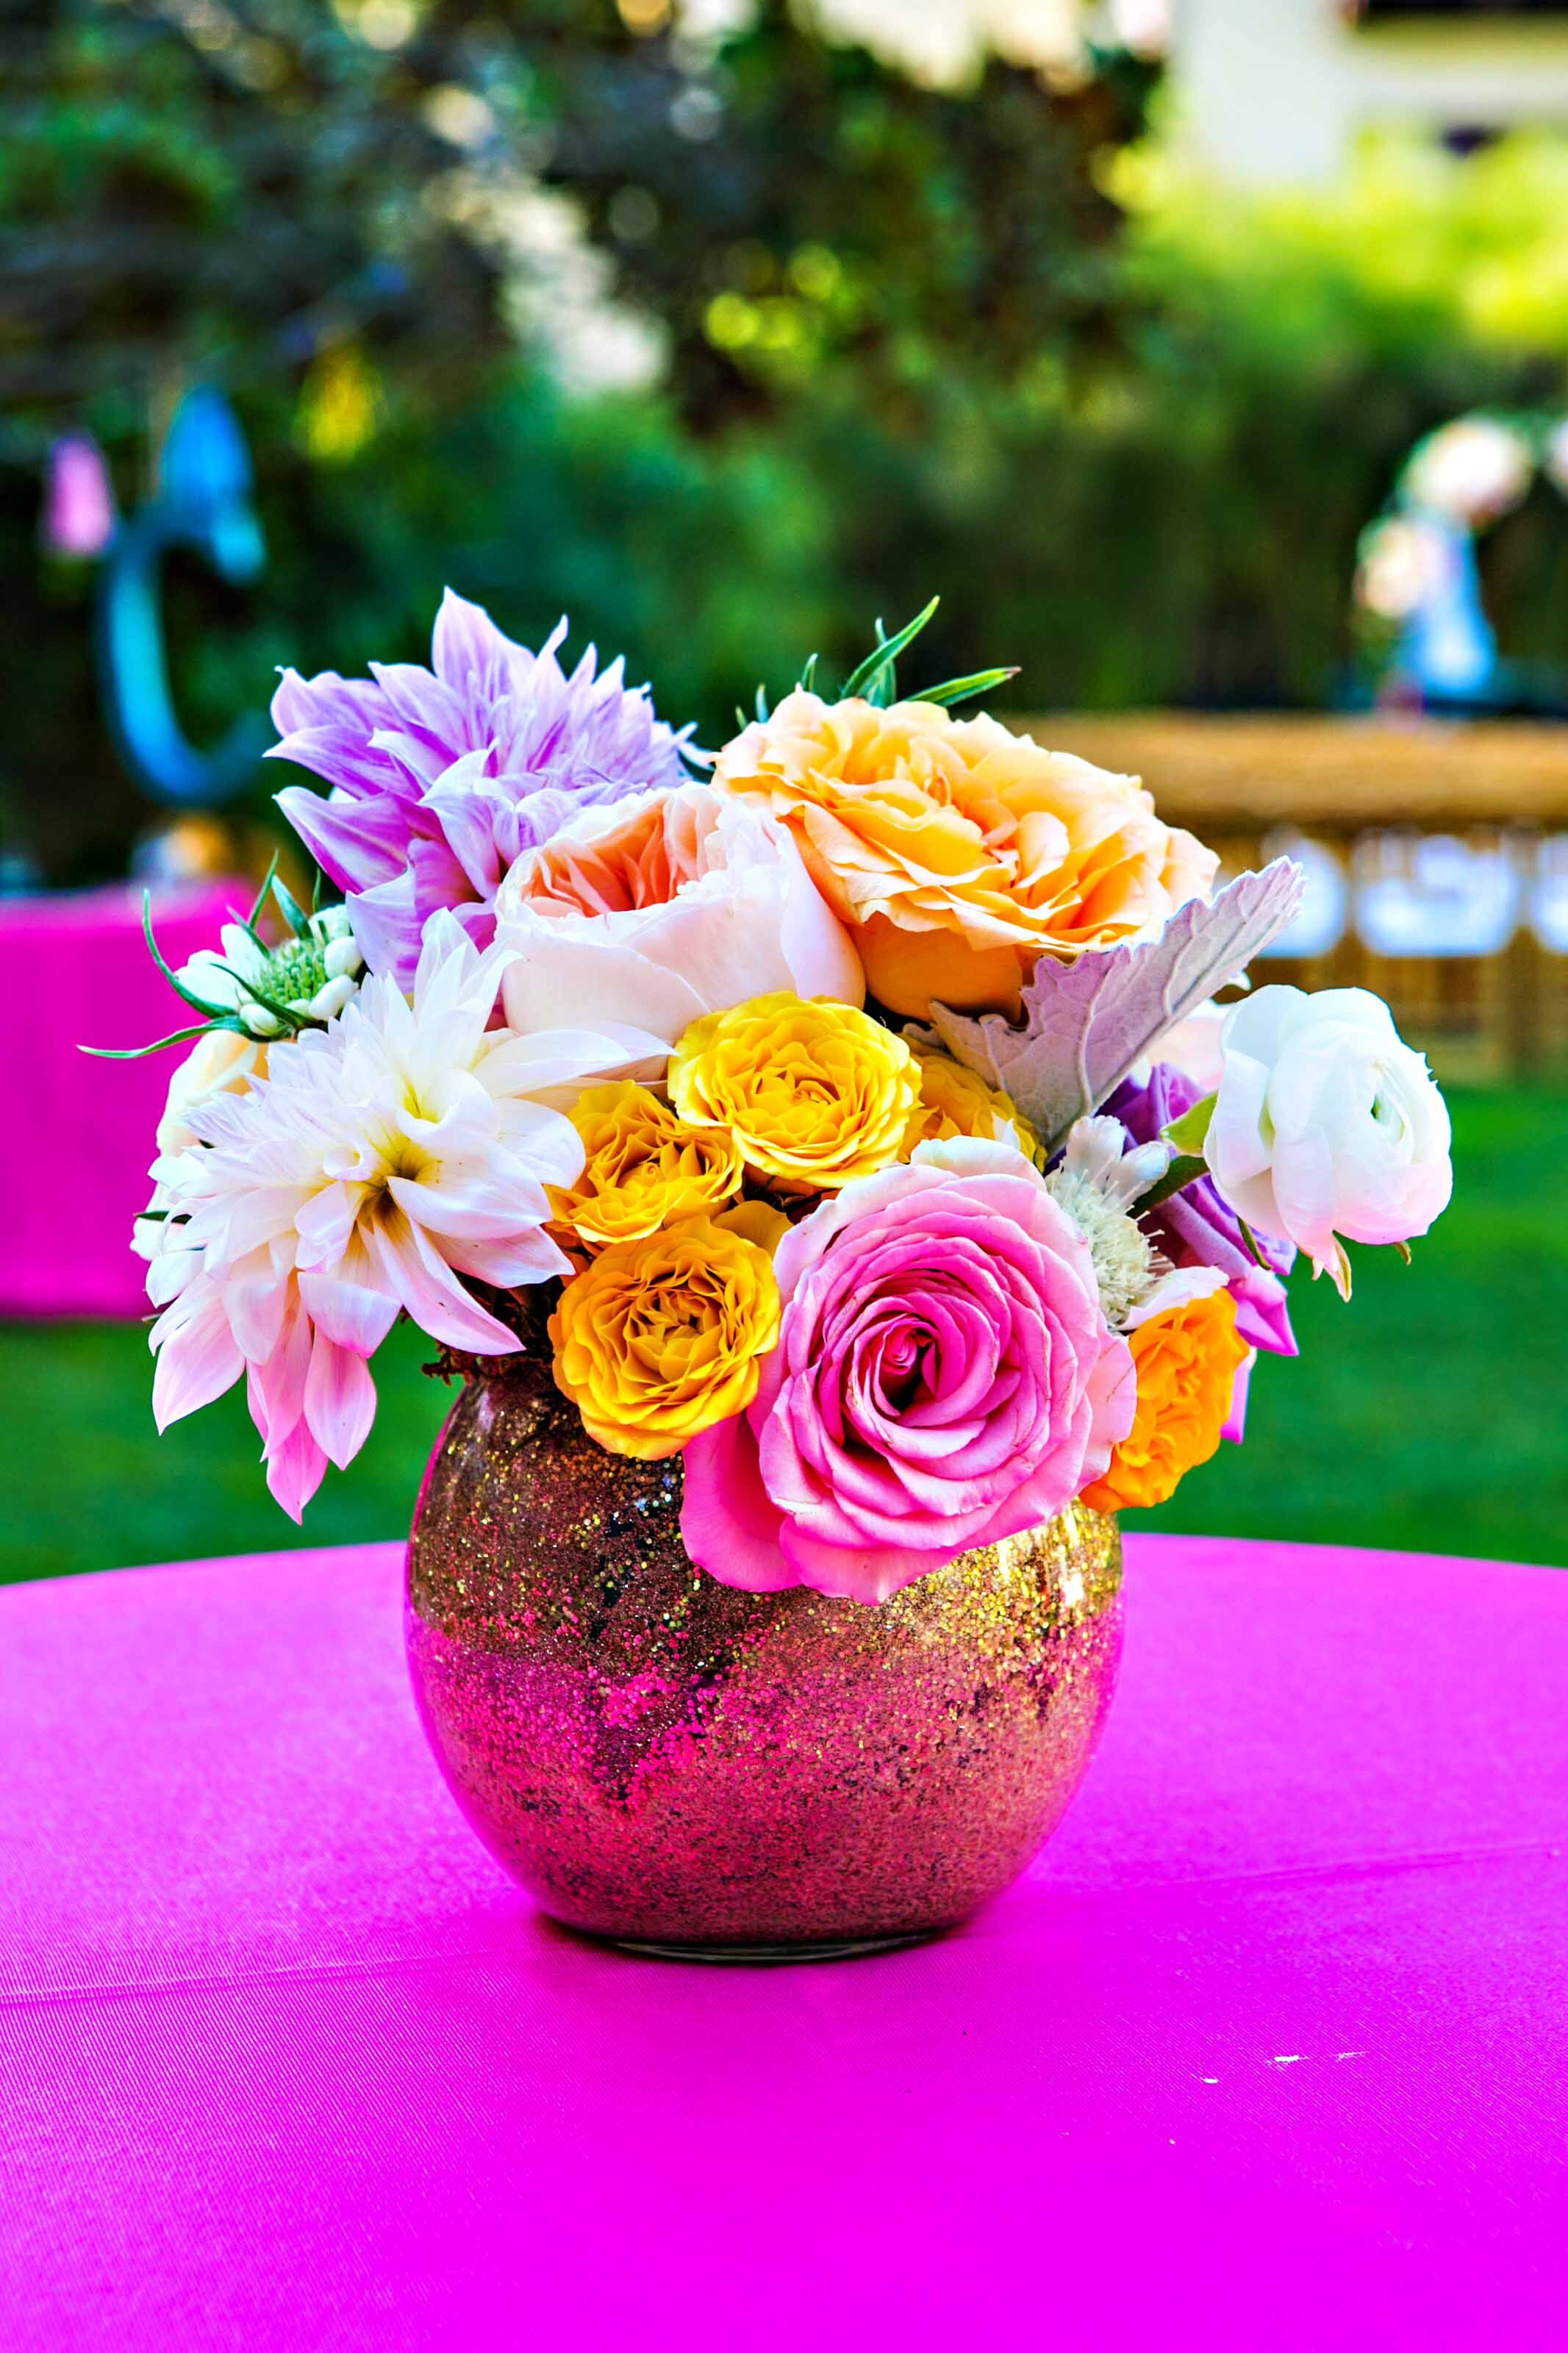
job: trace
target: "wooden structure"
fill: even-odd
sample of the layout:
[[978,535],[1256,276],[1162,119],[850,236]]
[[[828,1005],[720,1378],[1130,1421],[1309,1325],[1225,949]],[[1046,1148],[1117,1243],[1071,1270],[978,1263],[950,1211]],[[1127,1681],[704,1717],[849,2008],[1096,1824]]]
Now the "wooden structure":
[[[1219,850],[1227,871],[1255,864],[1269,834],[1291,827],[1332,849],[1349,868],[1355,840],[1371,830],[1405,829],[1516,841],[1568,830],[1568,723],[1143,711],[1008,716],[1008,723],[1043,744],[1144,780],[1165,819],[1186,827]],[[1305,965],[1279,959],[1270,975],[1312,986],[1360,984],[1388,997],[1403,1029],[1462,1068],[1478,1049],[1481,1064],[1526,1072],[1568,1050],[1568,958],[1549,955],[1522,922],[1508,947],[1496,957],[1378,957],[1355,936],[1353,904],[1344,936],[1333,952]]]

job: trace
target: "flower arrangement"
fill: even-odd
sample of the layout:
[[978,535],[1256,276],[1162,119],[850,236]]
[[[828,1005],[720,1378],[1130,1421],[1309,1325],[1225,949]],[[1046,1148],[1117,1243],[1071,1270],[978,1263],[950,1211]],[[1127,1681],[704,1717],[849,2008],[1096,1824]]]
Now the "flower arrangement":
[[292,1515],[363,1445],[376,1407],[369,1360],[401,1315],[460,1361],[544,1350],[590,1440],[623,1456],[682,1459],[685,1548],[715,1579],[762,1593],[799,1584],[873,1603],[967,1550],[1040,1525],[1077,1499],[1105,1512],[1159,1502],[1241,1427],[1257,1353],[1295,1354],[1284,1283],[1298,1250],[1350,1296],[1349,1241],[1401,1245],[1427,1229],[1450,1192],[1447,1115],[1426,1067],[1364,991],[1258,987],[1223,1011],[1213,1000],[1293,918],[1301,883],[1288,860],[1216,889],[1215,857],[1160,818],[1142,785],[955,710],[1012,673],[994,671],[898,700],[895,667],[929,613],[878,647],[830,700],[814,672],[710,756],[589,651],[568,675],[555,659],[565,625],[534,655],[450,593],[436,625],[432,667],[282,681],[275,754],[317,772],[330,790],[291,786],[279,801],[342,902],[306,911],[277,881],[213,951],[167,976],[198,1018],[172,1085],[137,1244],[147,1261],[160,1427],[245,1380],[272,1493]]

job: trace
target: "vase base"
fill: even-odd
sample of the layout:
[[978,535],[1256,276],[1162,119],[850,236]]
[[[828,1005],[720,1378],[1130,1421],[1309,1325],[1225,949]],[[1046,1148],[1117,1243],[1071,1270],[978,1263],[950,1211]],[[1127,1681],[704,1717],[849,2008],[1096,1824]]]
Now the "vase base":
[[931,1928],[847,1938],[772,1944],[719,1944],[634,1938],[574,1930],[588,1940],[626,1953],[650,1958],[733,1967],[771,1967],[865,1957],[922,1944],[949,1932],[943,1926]]

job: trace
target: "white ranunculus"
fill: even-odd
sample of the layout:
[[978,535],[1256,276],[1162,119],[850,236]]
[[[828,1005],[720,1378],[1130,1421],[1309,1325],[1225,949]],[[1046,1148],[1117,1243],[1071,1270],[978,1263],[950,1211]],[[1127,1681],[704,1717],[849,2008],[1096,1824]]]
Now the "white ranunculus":
[[849,936],[822,900],[789,834],[768,818],[704,784],[637,795],[581,815],[510,869],[497,897],[497,942],[512,954],[501,982],[507,1021],[520,1034],[588,1022],[629,1025],[675,1042],[697,1018],[782,989],[861,1005],[865,980]]
[[1295,987],[1269,985],[1230,1008],[1221,1038],[1222,1072],[1205,1151],[1215,1183],[1236,1211],[1258,1231],[1290,1238],[1349,1295],[1349,1266],[1338,1236],[1373,1244],[1399,1242],[1426,1232],[1451,1198],[1450,1125],[1446,1105],[1423,1058],[1401,1041],[1384,1002],[1363,989],[1336,989],[1310,995]]

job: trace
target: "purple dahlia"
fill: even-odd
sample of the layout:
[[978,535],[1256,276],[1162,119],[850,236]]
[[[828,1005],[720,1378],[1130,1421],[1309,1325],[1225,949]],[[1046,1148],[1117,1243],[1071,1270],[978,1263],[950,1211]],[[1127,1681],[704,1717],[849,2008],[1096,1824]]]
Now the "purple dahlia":
[[331,786],[325,797],[302,785],[279,792],[278,803],[328,877],[345,892],[355,936],[370,967],[411,987],[425,923],[439,908],[451,908],[479,946],[491,938],[495,890],[517,856],[548,838],[580,808],[684,780],[682,749],[689,729],[678,733],[656,717],[647,689],[626,689],[619,659],[596,678],[593,646],[568,676],[555,659],[568,626],[563,618],[537,654],[506,638],[483,609],[447,590],[433,628],[432,666],[373,664],[369,680],[284,671],[271,711],[281,739],[268,754],[312,770]]
[[[1297,1255],[1292,1244],[1258,1233],[1254,1238],[1269,1268],[1259,1268],[1246,1245],[1239,1220],[1205,1174],[1162,1203],[1145,1221],[1157,1244],[1176,1266],[1204,1265],[1222,1270],[1237,1305],[1238,1332],[1249,1346],[1289,1356],[1299,1353],[1289,1318],[1284,1282]],[[1123,1081],[1101,1108],[1121,1122],[1136,1145],[1154,1142],[1168,1124],[1181,1117],[1202,1099],[1205,1090],[1173,1064],[1154,1063],[1147,1082]]]

